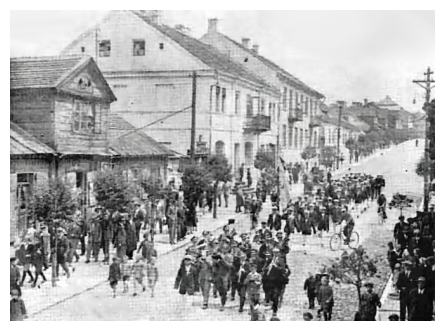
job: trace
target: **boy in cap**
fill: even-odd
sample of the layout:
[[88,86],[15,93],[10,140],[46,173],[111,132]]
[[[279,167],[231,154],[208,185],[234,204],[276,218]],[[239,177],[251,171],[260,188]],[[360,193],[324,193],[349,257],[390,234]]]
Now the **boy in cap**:
[[26,309],[24,302],[21,298],[18,289],[15,288],[10,291],[11,296],[10,305],[10,321],[22,321],[27,318],[27,314]]
[[262,282],[262,278],[261,274],[257,272],[257,264],[255,261],[251,261],[249,269],[249,272],[244,280],[244,284],[246,287],[246,291],[250,306],[250,312],[252,316],[254,307],[257,302],[259,302]]
[[197,273],[195,268],[192,264],[193,257],[187,254],[183,259],[183,260],[179,269],[175,280],[174,289],[179,289],[179,293],[182,295],[188,294],[189,295],[193,295],[195,291],[199,287]]
[[142,291],[145,292],[146,288],[144,284],[144,280],[145,274],[146,265],[145,260],[143,256],[138,255],[132,269],[134,290],[133,295],[134,296],[138,295],[137,294],[137,290],[138,284],[141,288],[142,286]]
[[129,256],[124,255],[120,264],[120,268],[123,284],[123,293],[127,293],[129,289],[129,288],[128,284],[131,277],[133,267],[131,263],[129,262],[128,257]]
[[112,262],[112,264],[110,264],[109,271],[109,275],[108,279],[110,284],[111,289],[112,287],[113,298],[117,297],[116,296],[116,290],[118,282],[121,278],[121,272],[119,262],[119,258],[117,257],[113,257]]
[[159,275],[156,263],[157,258],[153,256],[148,262],[147,267],[147,283],[148,287],[151,291],[151,297],[154,297],[154,292],[155,286],[158,280]]

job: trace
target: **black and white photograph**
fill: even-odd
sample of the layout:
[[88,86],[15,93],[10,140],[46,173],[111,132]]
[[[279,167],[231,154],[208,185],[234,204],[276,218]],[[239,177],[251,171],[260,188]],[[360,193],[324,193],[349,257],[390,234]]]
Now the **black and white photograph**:
[[10,10],[10,29],[10,147],[10,321],[435,321],[435,109],[436,61],[435,10],[256,10],[253,5],[249,10],[162,9],[94,10]]

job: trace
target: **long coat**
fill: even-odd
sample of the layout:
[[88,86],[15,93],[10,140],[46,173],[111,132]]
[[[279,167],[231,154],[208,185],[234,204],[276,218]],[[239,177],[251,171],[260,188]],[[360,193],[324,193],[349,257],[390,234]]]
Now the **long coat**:
[[135,223],[127,223],[126,228],[126,239],[127,251],[131,251],[136,250],[137,246],[138,239],[136,235]]
[[267,225],[271,230],[274,229],[277,231],[281,230],[281,216],[278,214],[277,213],[274,220],[274,214],[270,214],[268,218]]
[[423,290],[423,294],[419,293],[417,288],[411,290],[409,294],[409,306],[411,307],[410,312],[408,318],[411,321],[431,321],[433,313],[433,296],[431,291],[426,288]]
[[198,274],[196,268],[192,265],[191,265],[188,273],[185,266],[182,262],[176,277],[175,282],[174,288],[179,289],[179,293],[183,295],[187,293],[187,294],[192,295],[199,289]]

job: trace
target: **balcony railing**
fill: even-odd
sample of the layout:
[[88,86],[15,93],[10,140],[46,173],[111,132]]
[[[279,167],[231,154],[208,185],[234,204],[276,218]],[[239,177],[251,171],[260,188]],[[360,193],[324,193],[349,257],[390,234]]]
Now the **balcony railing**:
[[299,121],[303,121],[303,113],[302,109],[298,108],[294,108],[294,109],[289,110],[288,121],[291,123]]
[[245,118],[244,127],[244,131],[250,133],[259,133],[269,131],[271,130],[271,120],[270,116],[264,115],[253,115]]

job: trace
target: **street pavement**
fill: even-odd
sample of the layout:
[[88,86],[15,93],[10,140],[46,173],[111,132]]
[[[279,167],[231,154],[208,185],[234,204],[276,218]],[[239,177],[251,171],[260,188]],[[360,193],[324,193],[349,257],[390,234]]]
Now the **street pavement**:
[[[211,297],[208,310],[201,310],[202,299],[199,292],[191,297],[182,297],[173,287],[176,274],[185,249],[184,245],[189,243],[185,242],[172,249],[157,243],[158,252],[165,253],[158,259],[159,279],[153,299],[147,292],[132,296],[132,286],[129,294],[123,294],[121,284],[117,298],[112,298],[111,289],[106,281],[108,270],[107,266],[78,263],[78,269],[68,281],[61,281],[60,286],[52,289],[48,282],[40,289],[25,289],[24,296],[30,315],[30,320],[206,320],[249,320],[246,308],[244,313],[238,313],[238,297],[233,301],[227,302],[225,311],[219,312],[219,298]],[[303,284],[308,272],[316,273],[322,265],[339,256],[342,251],[331,251],[328,244],[332,231],[320,238],[316,235],[310,236],[304,246],[301,235],[296,234],[291,237],[290,243],[291,251],[288,256],[288,264],[292,272],[278,316],[282,320],[301,320],[303,312],[307,311],[307,299],[303,289]],[[381,152],[354,165],[344,166],[342,171],[363,172],[375,175],[382,174],[387,181],[384,191],[389,201],[393,193],[400,192],[422,193],[422,178],[415,174],[415,165],[419,159],[422,151],[422,146],[415,148],[414,141],[410,141]],[[378,224],[375,205],[371,205],[364,213],[358,215],[355,230],[360,234],[360,242],[365,242],[371,233],[378,231],[391,231],[400,211],[391,210],[388,214],[389,218],[385,225]],[[230,209],[219,209],[219,220],[214,220],[208,215],[201,218],[199,234],[204,228],[214,230],[226,223],[228,218],[233,216],[233,200]],[[248,231],[250,226],[248,216],[244,214],[236,214],[236,228],[239,233]],[[265,205],[259,219],[265,219],[271,210],[269,200]],[[266,317],[270,318],[272,311],[266,310]],[[341,176],[341,170],[333,175]],[[334,319],[337,310],[334,306]],[[295,187],[291,193],[296,191]]]

